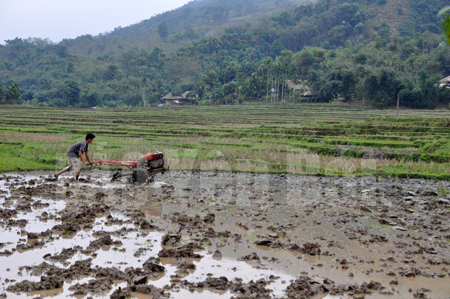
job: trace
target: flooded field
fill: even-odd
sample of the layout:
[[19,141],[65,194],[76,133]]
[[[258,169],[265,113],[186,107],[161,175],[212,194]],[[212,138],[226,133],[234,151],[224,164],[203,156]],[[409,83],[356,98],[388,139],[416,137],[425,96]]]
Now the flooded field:
[[149,185],[132,185],[125,181],[110,183],[111,172],[97,170],[84,173],[85,177],[77,186],[68,175],[55,182],[48,173],[15,173],[0,176],[0,298],[34,298],[74,296],[78,298],[206,298],[401,298],[450,298],[450,183],[400,179],[375,182],[375,178],[333,178],[267,174],[172,171],[156,177],[156,182]]

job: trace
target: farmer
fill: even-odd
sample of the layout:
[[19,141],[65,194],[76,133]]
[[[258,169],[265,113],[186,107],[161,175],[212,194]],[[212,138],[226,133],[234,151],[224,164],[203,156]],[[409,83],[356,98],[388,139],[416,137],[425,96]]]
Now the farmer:
[[[60,171],[60,172],[54,175],[56,180],[58,179],[59,175],[65,172],[69,171],[73,168],[75,175],[75,182],[78,183],[78,178],[81,171],[80,159],[86,165],[91,165],[92,163],[90,160],[88,153],[88,144],[92,143],[95,137],[93,133],[87,133],[85,140],[74,144],[71,147],[67,153],[68,161],[68,166]],[[88,162],[85,161],[83,157],[83,152],[85,156]]]

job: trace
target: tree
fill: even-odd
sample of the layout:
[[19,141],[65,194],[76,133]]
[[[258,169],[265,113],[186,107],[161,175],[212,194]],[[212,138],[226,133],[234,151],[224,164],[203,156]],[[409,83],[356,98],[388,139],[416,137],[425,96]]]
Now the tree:
[[328,81],[325,78],[322,73],[318,71],[313,70],[309,72],[308,78],[308,82],[310,82],[310,86],[315,99],[319,102],[329,102],[333,100],[333,93],[332,84]]
[[198,80],[195,84],[194,88],[194,92],[198,95],[200,99],[202,99],[204,95],[205,91],[205,84],[203,80]]
[[66,85],[64,89],[64,98],[68,108],[71,104],[73,106],[77,106],[79,101],[79,97],[80,89],[77,82],[72,80],[67,82],[66,81]]
[[[450,44],[450,14],[446,16],[446,17],[441,28],[441,32],[444,31],[447,39],[448,44]],[[437,16],[440,17],[449,12],[450,12],[450,6],[446,6],[439,11]]]
[[120,77],[120,70],[118,66],[114,64],[110,64],[107,68],[106,73],[106,80],[115,80],[117,81]]
[[98,91],[98,87],[95,83],[91,83],[81,90],[79,96],[79,100],[80,106],[86,108],[90,107],[94,107],[100,104],[100,96]]
[[204,18],[208,20],[217,21],[221,21],[225,20],[228,16],[229,12],[228,8],[223,4],[218,4],[220,5],[210,5],[206,10],[203,15]]
[[141,81],[141,87],[140,85],[141,89],[142,97],[143,106],[145,107],[147,106],[146,99],[146,92],[147,78],[145,77],[143,77]]
[[6,99],[8,103],[12,104],[16,104],[20,97],[20,88],[16,82],[9,86],[8,91],[8,92],[6,95]]
[[166,38],[168,36],[169,32],[167,23],[165,21],[163,22],[158,25],[158,34],[159,34],[161,38]]
[[6,100],[6,91],[4,83],[1,80],[0,83],[0,104],[4,104]]
[[338,99],[339,97],[343,97],[344,101],[348,101],[355,95],[358,82],[358,77],[356,73],[356,69],[354,65],[350,63],[340,61],[340,58],[327,63],[322,69],[315,71],[316,70],[310,71],[308,79],[313,89],[314,96],[320,101],[328,102],[331,99]]
[[368,68],[366,71],[366,75],[364,80],[363,91],[365,97],[369,99],[375,106],[380,107],[385,107],[394,104],[396,100],[400,90],[404,88],[404,83],[400,80],[399,75],[396,71],[391,68],[385,67],[381,67],[379,68]]
[[414,108],[421,108],[432,109],[436,108],[438,103],[438,99],[439,87],[435,85],[439,78],[435,76],[431,76],[423,69],[419,71],[419,80],[418,84],[414,84],[412,80],[404,78],[404,88],[400,91],[399,95],[399,99],[402,104],[409,107]]
[[65,105],[65,100],[61,98],[53,98],[49,100],[47,104],[49,105],[47,106],[54,107],[64,107]]
[[223,91],[225,99],[225,104],[228,104],[228,98],[231,94],[232,98],[234,94],[236,89],[236,83],[233,81],[230,82],[223,85]]
[[69,62],[67,66],[67,73],[73,73],[74,71],[74,64],[71,62]]
[[282,51],[285,50],[285,49],[282,43],[279,39],[276,39],[272,44],[270,48],[270,55],[273,57],[275,57],[281,54]]

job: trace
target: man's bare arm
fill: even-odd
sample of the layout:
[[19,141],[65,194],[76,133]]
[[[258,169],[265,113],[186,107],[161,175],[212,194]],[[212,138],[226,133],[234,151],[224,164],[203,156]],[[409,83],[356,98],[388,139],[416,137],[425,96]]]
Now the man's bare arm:
[[83,157],[83,152],[81,151],[79,151],[79,156],[82,161],[85,165],[88,165],[85,161]]
[[92,162],[91,162],[89,157],[88,152],[85,152],[85,156],[89,164],[92,164]]

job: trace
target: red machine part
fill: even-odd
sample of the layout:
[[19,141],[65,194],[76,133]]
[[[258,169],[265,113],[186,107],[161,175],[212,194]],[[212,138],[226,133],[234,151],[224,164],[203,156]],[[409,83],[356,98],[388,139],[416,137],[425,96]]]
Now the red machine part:
[[163,158],[163,153],[149,153],[145,155],[144,158],[147,161],[149,161]]
[[[130,167],[135,167],[137,166],[139,162],[137,161],[124,161],[104,160],[100,160],[92,163],[93,164],[97,164],[101,165],[104,163],[113,164]],[[149,153],[145,155],[142,157],[146,160],[144,161],[150,161],[154,160],[161,159],[164,157],[163,153]]]
[[102,165],[104,163],[113,164],[122,165],[120,166],[136,167],[138,163],[137,161],[128,161],[124,162],[122,161],[104,160],[101,160],[97,161],[91,163],[93,164],[97,164]]

